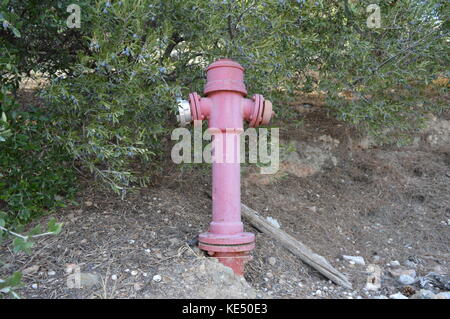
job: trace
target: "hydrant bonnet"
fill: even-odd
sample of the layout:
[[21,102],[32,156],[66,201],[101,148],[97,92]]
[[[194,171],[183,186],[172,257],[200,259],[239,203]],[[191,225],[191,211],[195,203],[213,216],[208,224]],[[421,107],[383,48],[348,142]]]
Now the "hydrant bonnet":
[[207,82],[204,89],[204,94],[207,95],[216,91],[233,91],[241,93],[245,96],[247,95],[247,91],[244,82],[244,68],[240,64],[229,59],[221,59],[211,64],[207,69]]

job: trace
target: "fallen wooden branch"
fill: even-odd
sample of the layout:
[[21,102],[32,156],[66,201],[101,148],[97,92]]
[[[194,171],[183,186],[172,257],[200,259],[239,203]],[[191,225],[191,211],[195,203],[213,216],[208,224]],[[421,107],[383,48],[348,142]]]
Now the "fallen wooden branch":
[[315,253],[309,248],[287,233],[273,226],[255,211],[244,204],[241,204],[241,211],[242,215],[249,223],[262,232],[268,234],[281,243],[282,246],[298,257],[304,262],[321,273],[323,275],[335,283],[347,288],[352,289],[352,284],[347,280],[346,276],[331,266],[325,258]]

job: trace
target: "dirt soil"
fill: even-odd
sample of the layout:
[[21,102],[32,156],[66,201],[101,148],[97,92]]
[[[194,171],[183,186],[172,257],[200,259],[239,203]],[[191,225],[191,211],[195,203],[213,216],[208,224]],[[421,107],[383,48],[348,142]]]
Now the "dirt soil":
[[[299,103],[295,106],[303,119],[303,125],[298,126],[275,122],[274,127],[286,125],[280,130],[283,160],[278,174],[267,176],[259,175],[255,166],[242,167],[242,202],[266,216],[276,219],[284,230],[324,257],[334,266],[347,275],[353,285],[353,290],[338,287],[282,247],[274,240],[246,223],[244,228],[257,234],[257,243],[252,260],[246,266],[245,280],[235,276],[228,268],[206,257],[195,245],[196,236],[207,229],[211,218],[211,201],[208,196],[211,186],[210,168],[183,167],[168,163],[163,175],[155,184],[128,195],[124,200],[100,188],[91,180],[80,179],[81,190],[75,199],[80,205],[61,209],[53,216],[65,224],[59,236],[39,238],[31,255],[13,254],[4,243],[0,251],[0,258],[7,263],[0,273],[23,270],[25,286],[17,291],[25,298],[322,298],[369,298],[396,293],[404,289],[390,273],[392,261],[414,266],[418,277],[431,272],[449,275],[450,209],[450,179],[449,114],[430,119],[428,128],[418,132],[413,144],[405,147],[375,147],[369,137],[360,137],[344,124],[328,116],[320,105]],[[367,267],[372,264],[382,269],[381,288],[375,291],[365,289],[369,273]],[[354,264],[342,259],[343,255],[364,257],[365,265]],[[44,223],[50,217],[44,217],[36,223]]]

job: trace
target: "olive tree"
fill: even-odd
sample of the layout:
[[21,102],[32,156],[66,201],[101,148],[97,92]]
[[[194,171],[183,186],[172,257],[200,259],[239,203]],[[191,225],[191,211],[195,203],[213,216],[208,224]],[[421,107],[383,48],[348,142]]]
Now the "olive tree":
[[[87,11],[90,30],[82,40],[90,51],[79,53],[77,61],[71,66],[72,74],[55,78],[45,94],[52,107],[55,122],[47,131],[54,142],[62,144],[77,161],[119,192],[123,192],[135,181],[145,182],[144,178],[133,173],[130,163],[156,161],[167,143],[163,141],[174,122],[171,118],[176,97],[193,90],[201,90],[204,84],[204,69],[211,62],[222,57],[234,58],[246,68],[247,85],[250,92],[263,91],[275,101],[275,105],[282,105],[284,100],[300,91],[317,90],[326,96],[330,113],[374,133],[382,132],[385,127],[394,127],[401,135],[418,124],[424,113],[444,108],[446,87],[436,88],[431,95],[427,93],[432,80],[446,76],[448,62],[448,3],[444,1],[350,1],[309,1],[279,0],[259,1],[157,0],[113,1],[96,0]],[[292,116],[288,108],[280,106],[276,111],[282,119]],[[378,14],[381,21],[373,21],[373,14]],[[84,25],[82,11],[81,30]]]

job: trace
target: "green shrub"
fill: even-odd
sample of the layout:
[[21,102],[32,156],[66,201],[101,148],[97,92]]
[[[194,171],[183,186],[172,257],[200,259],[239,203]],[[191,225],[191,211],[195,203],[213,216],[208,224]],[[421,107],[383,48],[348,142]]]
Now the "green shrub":
[[[81,54],[72,74],[62,78],[55,78],[44,94],[53,112],[52,116],[59,120],[48,130],[54,142],[64,146],[73,157],[121,195],[136,182],[145,182],[145,176],[135,174],[129,163],[138,161],[145,162],[157,160],[165,146],[163,139],[176,124],[173,112],[176,97],[194,90],[201,91],[204,83],[204,68],[219,57],[233,57],[247,68],[248,88],[250,92],[263,91],[268,95],[278,91],[289,82],[289,78],[294,76],[294,70],[304,62],[305,51],[288,45],[294,40],[294,31],[289,25],[283,26],[288,20],[295,20],[298,10],[291,11],[276,2],[259,5],[249,2],[219,1],[154,1],[114,1],[97,1],[96,17],[89,40],[90,52]],[[229,23],[223,24],[224,17],[228,17]],[[278,50],[285,50],[286,55],[280,55]],[[293,63],[292,57],[299,57]]]
[[427,96],[424,90],[430,81],[444,74],[449,61],[446,52],[448,37],[448,1],[375,1],[381,6],[382,29],[371,29],[366,26],[366,7],[374,1],[225,1],[171,0],[111,1],[99,0],[91,7],[87,36],[89,51],[80,52],[77,62],[67,76],[55,79],[44,95],[54,111],[52,116],[58,120],[49,130],[52,141],[61,145],[79,162],[116,191],[123,194],[134,182],[145,181],[145,176],[135,174],[130,163],[137,161],[156,161],[165,144],[163,139],[176,122],[171,116],[176,97],[192,90],[201,91],[204,84],[204,69],[208,64],[221,57],[233,58],[245,66],[249,94],[260,92],[273,99],[277,114],[282,119],[288,119],[294,115],[282,102],[300,90],[307,91],[316,90],[326,93],[329,108],[338,117],[360,127],[379,134],[388,126],[404,132],[417,126],[424,113],[448,107],[443,99]]
[[[51,143],[46,133],[46,128],[51,121],[48,112],[44,109],[39,109],[29,105],[19,105],[16,99],[19,82],[32,71],[51,72],[61,68],[75,57],[75,52],[69,51],[80,43],[64,31],[67,1],[26,1],[9,1],[1,0],[0,5],[0,43],[2,48],[0,52],[0,112],[1,118],[0,125],[0,209],[7,212],[5,220],[7,227],[25,224],[35,217],[50,210],[61,203],[62,195],[73,194],[74,175],[71,166],[71,156],[60,146]],[[59,42],[65,40],[66,46]]]
[[44,126],[49,120],[44,114],[37,112],[18,112],[16,118],[9,121],[6,126],[2,124],[9,131],[8,136],[0,135],[0,147],[1,151],[0,158],[0,210],[7,210],[9,216],[6,220],[7,226],[19,224],[25,224],[33,218],[49,211],[56,206],[60,206],[64,197],[73,195],[75,176],[71,164],[71,156],[59,146],[49,142],[45,135]]

